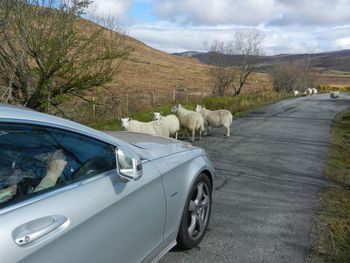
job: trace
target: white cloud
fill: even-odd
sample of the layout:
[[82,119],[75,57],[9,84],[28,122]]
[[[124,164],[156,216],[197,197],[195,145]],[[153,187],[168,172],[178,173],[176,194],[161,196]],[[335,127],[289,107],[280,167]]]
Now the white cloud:
[[336,39],[335,44],[336,42],[337,47],[341,49],[350,49],[350,37],[342,37],[344,38],[340,38]]
[[274,0],[237,0],[233,1],[229,0],[179,0],[175,1],[169,0],[163,0],[154,5],[155,14],[159,16],[162,19],[177,22],[196,25],[216,25],[233,24],[256,25],[270,17],[275,9]]
[[[349,40],[350,32],[350,0],[247,0],[117,0],[94,0],[97,14],[107,14],[120,17],[127,22],[128,31],[130,35],[156,48],[169,52],[175,52],[193,50],[204,51],[204,41],[210,43],[216,39],[224,41],[230,40],[236,28],[258,28],[266,34],[265,43],[265,54],[288,53],[317,52],[350,48]],[[128,11],[141,3],[141,7],[146,6],[152,11],[147,19],[140,17],[127,17]],[[144,21],[148,21],[146,25]]]
[[226,24],[245,25],[255,26],[261,24],[272,24],[281,26],[293,24],[314,25],[338,25],[350,22],[350,0],[314,0],[310,1],[300,0],[234,0],[179,0],[175,1],[171,0],[158,0],[153,6],[156,15],[161,19],[185,24],[200,25],[222,25]]
[[[223,41],[228,41],[232,39],[234,32],[237,27],[202,27],[180,28],[174,24],[164,23],[150,24],[144,27],[135,27],[129,28],[130,35],[156,48],[169,52],[179,52],[191,50],[205,51],[204,42],[206,41],[209,43],[216,39]],[[318,52],[349,48],[349,43],[350,27],[344,28],[332,28],[325,30],[321,28],[315,30],[311,33],[307,30],[303,31],[298,27],[290,27],[286,30],[274,27],[270,28],[258,27],[265,33],[264,50],[266,55],[285,53],[291,53]]]
[[[350,0],[315,0],[311,1],[297,0],[292,1],[286,0],[277,0],[281,7],[281,13],[280,22],[285,24],[289,24],[316,25],[325,25],[329,26],[340,25],[344,24],[349,23],[350,19]],[[286,19],[286,21],[282,20]]]
[[122,17],[127,12],[130,7],[132,3],[132,1],[126,0],[93,0],[93,2],[90,8],[90,12],[91,11],[98,15],[109,15],[118,17]]

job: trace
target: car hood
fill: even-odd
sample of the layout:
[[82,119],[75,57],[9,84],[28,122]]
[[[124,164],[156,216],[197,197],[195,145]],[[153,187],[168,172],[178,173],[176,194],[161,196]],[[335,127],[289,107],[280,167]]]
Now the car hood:
[[121,140],[125,141],[140,149],[143,153],[142,155],[148,159],[157,159],[166,156],[185,151],[197,149],[201,149],[197,147],[193,146],[189,143],[170,138],[150,135],[142,133],[134,132],[128,132],[122,131],[118,132],[110,131],[103,131],[106,133]]

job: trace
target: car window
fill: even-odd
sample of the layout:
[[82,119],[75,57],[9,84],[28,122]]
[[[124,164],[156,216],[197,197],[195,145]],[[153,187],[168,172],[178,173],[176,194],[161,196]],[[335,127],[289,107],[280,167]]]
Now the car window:
[[0,124],[0,208],[23,200],[45,191],[63,186],[116,168],[115,147],[108,144],[83,135],[63,130],[40,126],[12,124]]

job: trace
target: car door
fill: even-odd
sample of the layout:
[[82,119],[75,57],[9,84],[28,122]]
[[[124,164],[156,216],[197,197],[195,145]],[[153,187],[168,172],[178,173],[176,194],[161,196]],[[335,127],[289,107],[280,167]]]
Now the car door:
[[1,156],[0,185],[0,262],[111,262],[140,262],[162,243],[165,220],[165,197],[159,172],[150,161],[142,161],[143,176],[138,180],[127,182],[121,180],[115,168],[115,146],[83,135],[60,129],[33,124],[7,123],[0,123],[0,152]]

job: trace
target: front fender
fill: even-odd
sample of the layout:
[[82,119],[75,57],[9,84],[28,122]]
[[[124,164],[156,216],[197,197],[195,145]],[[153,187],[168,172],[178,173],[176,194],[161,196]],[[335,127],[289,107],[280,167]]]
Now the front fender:
[[164,238],[166,238],[172,234],[177,234],[186,200],[192,186],[195,180],[200,173],[204,172],[208,175],[211,182],[213,182],[214,170],[211,162],[205,154],[203,150],[199,149],[184,152],[158,159],[153,161],[160,171],[162,175],[162,179],[167,208],[166,215],[166,222],[164,232]]

